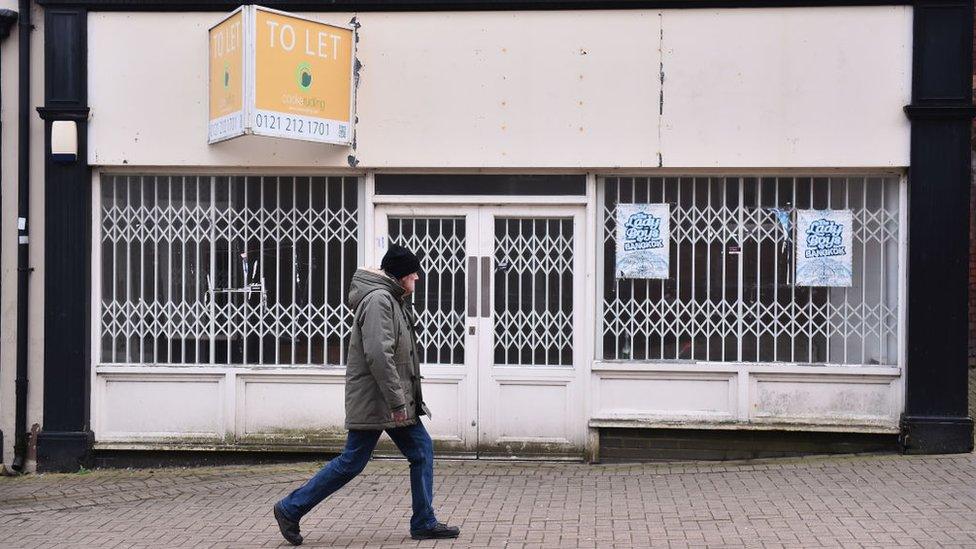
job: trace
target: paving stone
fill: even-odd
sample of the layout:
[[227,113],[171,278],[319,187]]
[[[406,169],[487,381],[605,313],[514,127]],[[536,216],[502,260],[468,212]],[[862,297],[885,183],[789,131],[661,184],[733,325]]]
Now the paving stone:
[[[410,499],[408,469],[405,461],[375,460],[362,475],[309,514],[302,522],[307,547],[527,547],[548,548],[670,547],[976,547],[976,455],[949,456],[852,456],[724,463],[689,463],[600,465],[438,460],[435,472],[435,503],[440,519],[463,527],[459,540],[414,542],[408,532]],[[0,547],[284,547],[270,514],[271,504],[312,475],[322,463],[146,470],[100,470],[74,475],[49,474],[0,479]]]

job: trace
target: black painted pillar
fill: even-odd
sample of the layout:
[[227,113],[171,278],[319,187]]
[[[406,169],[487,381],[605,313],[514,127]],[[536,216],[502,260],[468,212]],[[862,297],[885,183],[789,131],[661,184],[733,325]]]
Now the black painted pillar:
[[973,4],[971,0],[915,0],[912,104],[904,108],[911,121],[911,164],[909,172],[906,404],[902,420],[902,445],[907,453],[945,453],[968,452],[973,449],[973,421],[968,416],[967,398],[968,376],[968,246],[970,167],[970,124],[973,114],[971,97]]
[[[80,8],[55,8],[45,10],[44,44],[45,54],[45,106],[37,110],[45,122],[44,191],[45,208],[44,345],[43,426],[38,438],[38,469],[45,471],[77,471],[79,467],[90,463],[93,438],[89,420],[90,392],[90,324],[91,174],[87,161],[87,10]],[[52,161],[50,136],[52,121],[67,120],[76,122],[78,134],[78,157],[74,162],[60,163]]]

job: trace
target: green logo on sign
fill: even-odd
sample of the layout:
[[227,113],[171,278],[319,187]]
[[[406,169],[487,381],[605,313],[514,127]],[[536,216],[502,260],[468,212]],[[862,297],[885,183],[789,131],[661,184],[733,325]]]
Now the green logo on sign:
[[308,90],[311,86],[313,81],[310,63],[304,62],[298,65],[296,72],[296,79],[299,87],[303,90]]

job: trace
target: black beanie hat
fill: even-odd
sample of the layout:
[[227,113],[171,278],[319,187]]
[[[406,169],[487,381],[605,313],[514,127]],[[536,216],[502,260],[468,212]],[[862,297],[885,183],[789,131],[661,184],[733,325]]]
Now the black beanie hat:
[[420,271],[420,263],[418,258],[410,251],[406,248],[392,243],[382,259],[381,268],[389,274],[398,279]]

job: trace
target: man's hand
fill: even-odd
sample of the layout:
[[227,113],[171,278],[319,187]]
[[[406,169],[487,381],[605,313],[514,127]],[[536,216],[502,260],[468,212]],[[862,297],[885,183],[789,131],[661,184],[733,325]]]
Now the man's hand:
[[393,411],[391,415],[394,422],[405,422],[408,418],[406,408],[401,408]]

